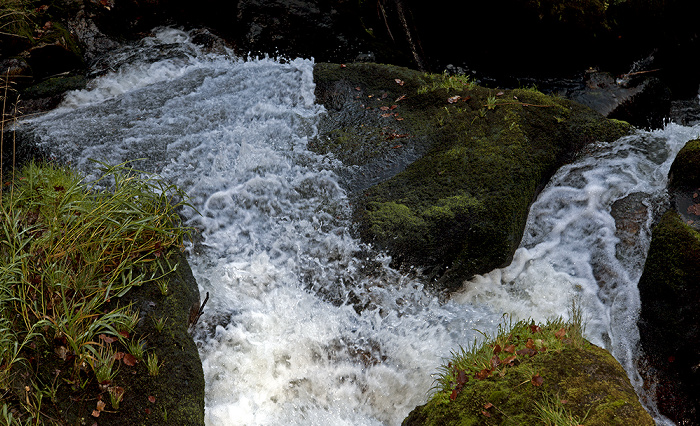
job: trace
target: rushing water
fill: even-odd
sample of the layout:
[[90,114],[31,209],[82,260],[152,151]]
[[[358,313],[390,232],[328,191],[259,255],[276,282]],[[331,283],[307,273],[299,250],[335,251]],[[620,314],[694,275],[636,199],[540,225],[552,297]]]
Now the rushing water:
[[609,212],[612,202],[634,192],[644,192],[650,206],[661,198],[670,162],[682,145],[700,129],[670,125],[663,130],[628,137],[611,144],[598,144],[589,157],[560,170],[532,207],[526,234],[511,266],[472,280],[448,301],[441,301],[424,290],[420,280],[408,278],[388,267],[389,259],[351,238],[347,195],[334,171],[339,166],[333,159],[306,151],[307,141],[315,135],[317,119],[325,110],[314,102],[311,60],[240,59],[224,52],[210,54],[190,43],[188,33],[168,28],[130,48],[115,52],[109,65],[114,71],[93,80],[87,90],[72,92],[57,110],[26,123],[53,154],[94,177],[94,159],[115,163],[141,158],[133,165],[159,174],[186,190],[195,209],[183,212],[189,225],[199,230],[201,237],[189,247],[190,261],[201,291],[212,295],[196,333],[206,380],[206,421],[208,425],[335,424],[360,425],[399,424],[412,408],[424,402],[433,382],[431,375],[450,352],[474,340],[477,330],[492,331],[507,311],[520,318],[566,316],[572,300],[579,300],[588,321],[588,338],[609,349],[625,367],[636,387],[642,385],[634,366],[638,336],[636,325],[639,303],[636,285],[649,236],[648,230],[640,232],[641,255],[616,255],[615,223]]

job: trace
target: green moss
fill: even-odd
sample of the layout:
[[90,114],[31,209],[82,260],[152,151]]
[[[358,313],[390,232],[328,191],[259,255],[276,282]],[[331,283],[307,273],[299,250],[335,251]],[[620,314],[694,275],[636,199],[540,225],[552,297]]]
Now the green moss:
[[688,141],[679,152],[671,167],[669,174],[669,190],[678,189],[695,188],[700,187],[700,139]]
[[[589,343],[582,338],[580,325],[556,320],[540,326],[527,322],[520,322],[500,329],[498,334],[481,344],[455,354],[441,370],[435,392],[426,404],[413,410],[402,425],[518,425],[543,423],[543,411],[557,411],[585,421],[585,425],[654,425],[653,420],[642,407],[623,369],[608,352]],[[538,351],[533,355],[521,352],[529,347]]]
[[[388,123],[401,129],[394,131],[409,136],[400,140],[400,144],[424,155],[404,167],[393,167],[399,173],[368,189],[356,207],[355,217],[363,239],[389,251],[396,262],[422,266],[427,273],[442,278],[442,285],[452,286],[475,274],[484,273],[509,262],[520,241],[530,203],[555,170],[573,157],[575,152],[589,142],[616,139],[630,131],[629,124],[605,119],[590,109],[566,100],[546,96],[536,91],[524,89],[502,92],[477,86],[467,80],[441,75],[427,75],[403,68],[373,64],[355,64],[344,67],[332,64],[316,64],[317,97],[329,110],[329,117],[343,117],[347,112],[362,105],[363,116],[341,122],[342,138],[336,138],[331,150],[339,158],[348,158],[347,152],[366,145],[365,129],[357,126],[368,118],[375,120],[388,108],[403,119],[397,123],[391,116]],[[386,220],[389,210],[377,208],[386,203],[396,203],[404,206],[396,220]],[[387,151],[376,150],[377,157],[386,156]],[[403,229],[396,225],[403,222],[411,224]]]

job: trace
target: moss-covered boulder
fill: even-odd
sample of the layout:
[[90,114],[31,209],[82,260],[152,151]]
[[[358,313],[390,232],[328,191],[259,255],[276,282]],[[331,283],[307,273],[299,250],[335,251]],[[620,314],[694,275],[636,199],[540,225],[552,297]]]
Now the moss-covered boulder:
[[668,189],[671,196],[672,207],[661,217],[653,230],[652,239],[643,272],[638,285],[641,299],[641,309],[639,321],[640,341],[644,352],[646,368],[641,370],[647,381],[654,384],[652,396],[656,398],[659,411],[678,424],[696,424],[700,411],[700,350],[697,343],[700,338],[700,313],[697,308],[700,296],[700,140],[690,140],[679,152],[670,169]]
[[371,185],[355,204],[355,216],[362,239],[393,254],[395,265],[422,266],[430,276],[440,277],[444,286],[456,285],[466,278],[508,264],[520,241],[530,203],[555,170],[572,158],[576,151],[590,142],[615,140],[631,130],[627,123],[603,118],[600,114],[573,102],[544,95],[534,90],[521,89],[508,91],[478,87],[466,78],[424,74],[403,68],[371,64],[317,64],[315,72],[317,99],[330,110],[321,135],[309,145],[319,152],[331,152],[356,172],[348,181],[357,185],[350,189],[363,189]]
[[489,425],[584,424],[588,426],[633,425],[654,425],[654,421],[641,405],[622,367],[607,351],[591,344],[582,338],[577,327],[554,321],[543,326],[519,323],[478,347],[464,350],[443,367],[435,391],[427,403],[414,409],[404,421],[403,426],[432,425]]

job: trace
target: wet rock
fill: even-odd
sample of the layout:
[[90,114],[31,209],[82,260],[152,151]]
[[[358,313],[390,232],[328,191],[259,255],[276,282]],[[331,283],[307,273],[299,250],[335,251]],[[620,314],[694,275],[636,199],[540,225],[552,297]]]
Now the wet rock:
[[[551,412],[557,407],[566,414],[567,422],[572,415],[588,426],[637,425],[654,426],[654,421],[639,402],[623,368],[607,351],[594,345],[581,348],[568,348],[555,353],[540,354],[528,360],[523,356],[523,365],[531,368],[518,375],[517,367],[502,376],[496,375],[482,381],[470,376],[464,387],[453,400],[433,398],[425,405],[415,408],[403,422],[402,426],[446,425],[524,425],[547,424],[535,409],[536,402],[550,408]],[[537,386],[533,385],[531,377],[536,373],[543,381]],[[546,395],[556,395],[548,401]]]
[[642,275],[638,284],[642,307],[639,320],[640,341],[645,354],[643,373],[656,397],[659,411],[678,424],[695,424],[700,415],[700,350],[697,343],[700,338],[700,312],[697,308],[700,296],[700,140],[691,140],[683,147],[672,164],[669,174],[669,189],[672,207],[662,217],[653,230],[652,240]]
[[676,211],[672,209],[665,213],[654,229],[652,240],[643,273],[638,285],[642,306],[639,320],[640,342],[645,354],[645,367],[642,372],[656,397],[658,410],[677,424],[695,424],[700,414],[700,351],[697,343],[700,338],[700,312],[697,308],[700,297],[700,235],[683,221]]
[[[627,123],[606,119],[590,109],[570,101],[549,97],[532,90],[501,91],[479,87],[459,77],[432,76],[402,68],[368,64],[318,64],[315,71],[317,98],[335,110],[329,113],[337,125],[309,145],[319,152],[330,152],[360,173],[373,173],[380,182],[365,190],[354,205],[359,234],[364,240],[392,254],[395,266],[421,267],[428,276],[439,280],[438,288],[449,288],[476,274],[481,274],[509,263],[520,241],[530,203],[555,170],[571,158],[578,149],[595,140],[614,140],[631,130]],[[345,119],[361,112],[374,117],[371,121]],[[355,104],[346,108],[347,98]],[[393,153],[408,151],[403,157]],[[379,172],[374,168],[385,165]]]
[[644,128],[659,128],[670,115],[671,107],[671,92],[658,78],[652,77],[641,78],[630,75],[617,78],[608,73],[592,70],[586,73],[584,87],[562,93],[566,97],[589,107],[607,117],[626,121],[637,127]]

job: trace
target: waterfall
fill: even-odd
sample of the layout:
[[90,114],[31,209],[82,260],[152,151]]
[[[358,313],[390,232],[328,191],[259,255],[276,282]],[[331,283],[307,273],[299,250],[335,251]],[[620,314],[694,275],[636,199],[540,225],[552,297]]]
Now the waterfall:
[[[620,260],[615,253],[615,224],[609,212],[614,200],[642,191],[650,206],[663,196],[666,173],[677,150],[700,129],[672,125],[654,132],[642,132],[611,144],[597,144],[590,156],[560,170],[532,207],[524,240],[511,266],[474,279],[446,302],[425,291],[425,283],[389,268],[390,259],[353,238],[349,232],[351,208],[334,159],[305,149],[325,109],[314,103],[313,61],[301,59],[278,61],[268,58],[239,58],[228,52],[208,52],[190,42],[188,32],[163,28],[141,42],[113,53],[109,73],[93,79],[85,90],[71,92],[57,110],[22,122],[51,154],[94,178],[97,172],[90,158],[117,164],[131,159],[136,168],[157,173],[186,191],[194,208],[183,211],[187,224],[198,231],[187,252],[201,292],[211,296],[195,334],[203,364],[206,383],[206,423],[210,425],[261,424],[346,425],[398,425],[413,407],[425,402],[438,366],[453,351],[474,341],[478,331],[493,332],[506,311],[524,319],[566,316],[571,300],[580,300],[588,320],[588,338],[612,351],[639,388],[640,380],[633,363],[638,336],[636,324],[640,300],[636,288],[639,260]],[[640,234],[641,244],[649,241],[648,225]]]

